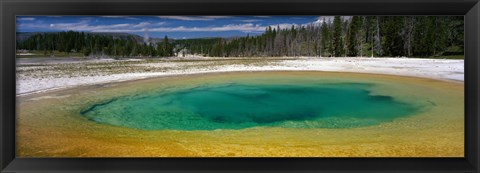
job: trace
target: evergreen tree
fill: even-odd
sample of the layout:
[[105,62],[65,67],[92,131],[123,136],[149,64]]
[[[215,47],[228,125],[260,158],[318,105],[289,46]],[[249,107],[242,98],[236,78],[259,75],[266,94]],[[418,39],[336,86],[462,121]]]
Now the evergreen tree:
[[359,42],[359,30],[361,26],[361,21],[358,16],[353,16],[350,23],[348,32],[347,39],[348,56],[354,56],[352,57],[358,56],[360,51],[358,50],[360,49]]
[[343,52],[343,48],[342,33],[342,20],[340,16],[336,16],[334,17],[333,26],[333,37],[332,39],[333,43],[333,47],[334,51],[333,53],[335,57],[339,57],[342,56]]

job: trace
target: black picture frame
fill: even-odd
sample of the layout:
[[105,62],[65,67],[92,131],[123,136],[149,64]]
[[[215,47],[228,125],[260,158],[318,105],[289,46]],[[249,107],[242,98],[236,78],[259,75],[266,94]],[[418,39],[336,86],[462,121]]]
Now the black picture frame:
[[[227,0],[82,0],[0,0],[0,41],[0,125],[0,169],[2,173],[21,172],[178,172],[336,172],[480,172],[480,145],[478,140],[480,123],[479,118],[479,82],[480,75],[478,69],[480,65],[480,4],[478,0]],[[67,158],[15,158],[15,91],[16,87],[15,72],[15,19],[16,15],[465,15],[465,158],[459,158]]]

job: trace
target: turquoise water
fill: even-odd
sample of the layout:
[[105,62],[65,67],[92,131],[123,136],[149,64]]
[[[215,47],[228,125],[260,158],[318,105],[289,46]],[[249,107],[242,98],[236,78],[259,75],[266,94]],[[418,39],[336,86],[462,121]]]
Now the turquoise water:
[[226,84],[205,85],[174,91],[159,91],[141,95],[116,98],[92,105],[81,111],[82,115],[95,122],[138,129],[155,130],[163,129],[190,130],[239,129],[261,126],[274,126],[288,128],[346,128],[368,126],[390,121],[396,118],[409,115],[419,111],[419,107],[412,104],[400,102],[389,96],[371,95],[370,90],[375,84],[363,83],[348,83],[288,84],[252,84],[230,83]]

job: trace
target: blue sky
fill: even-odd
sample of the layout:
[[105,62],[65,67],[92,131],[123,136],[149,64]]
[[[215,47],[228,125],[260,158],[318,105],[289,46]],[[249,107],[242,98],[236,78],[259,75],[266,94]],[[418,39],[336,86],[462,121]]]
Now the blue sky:
[[166,35],[170,38],[181,39],[210,37],[228,37],[237,36],[256,35],[264,32],[266,27],[279,25],[282,28],[297,25],[319,24],[324,20],[332,20],[332,16],[18,16],[16,20],[17,24],[17,32],[45,32],[68,31],[68,30],[90,32],[117,32],[137,34],[136,35],[162,38]]

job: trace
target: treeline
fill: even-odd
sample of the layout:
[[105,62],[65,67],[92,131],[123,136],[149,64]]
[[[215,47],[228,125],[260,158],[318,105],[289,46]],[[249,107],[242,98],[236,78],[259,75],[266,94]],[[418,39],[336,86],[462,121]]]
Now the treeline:
[[70,53],[81,53],[85,56],[103,56],[126,57],[159,57],[174,56],[174,46],[166,36],[165,37],[162,42],[156,43],[145,43],[139,42],[132,36],[124,37],[120,37],[113,35],[102,35],[80,32],[69,31],[67,32],[43,33],[39,33],[31,36],[25,40],[17,42],[17,49],[42,51],[44,55],[53,55],[55,51]]
[[[222,39],[212,46],[208,56],[242,57],[255,56],[308,56],[339,57],[347,56],[352,57],[363,56],[386,57],[429,57],[447,55],[463,55],[463,50],[464,24],[462,16],[354,16],[347,20],[339,16],[335,16],[333,21],[324,21],[320,24],[313,24],[305,26],[293,26],[290,28],[268,27],[263,34],[256,36],[250,36],[233,39]],[[191,54],[201,54],[198,50],[192,49]]]
[[[175,46],[175,50],[180,50],[184,49],[190,54],[194,54],[204,56],[208,56],[213,54],[214,46],[218,43],[224,39],[220,38],[198,38],[196,39],[187,39],[175,40],[172,42]],[[174,51],[177,52],[179,51]]]

